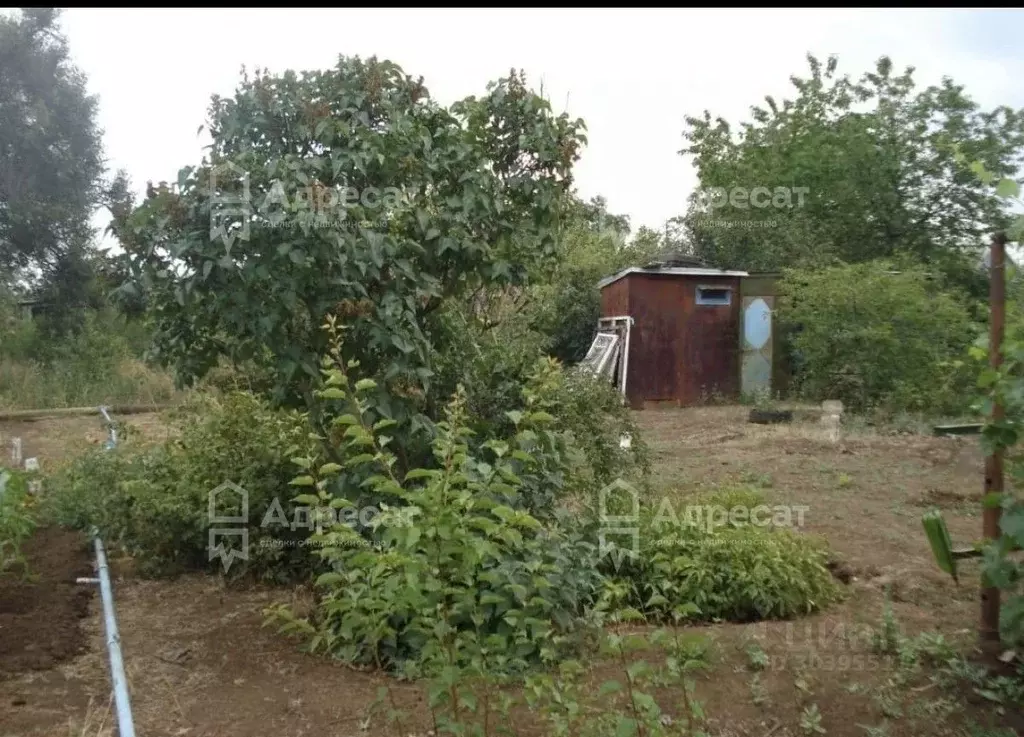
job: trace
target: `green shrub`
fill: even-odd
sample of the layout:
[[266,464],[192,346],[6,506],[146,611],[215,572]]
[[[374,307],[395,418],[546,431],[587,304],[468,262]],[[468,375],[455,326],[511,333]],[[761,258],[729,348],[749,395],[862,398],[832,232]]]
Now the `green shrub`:
[[[450,348],[437,359],[438,378],[433,393],[452,392],[461,385],[466,395],[467,421],[478,438],[511,440],[517,431],[506,410],[522,403],[524,387],[532,385],[533,401],[555,418],[550,429],[564,437],[540,439],[554,442],[549,452],[561,455],[569,463],[566,471],[552,470],[548,476],[525,480],[528,488],[536,481],[536,488],[523,494],[535,514],[569,498],[591,501],[598,490],[620,477],[641,484],[650,470],[649,453],[630,411],[623,403],[621,395],[608,383],[574,369],[564,369],[557,363],[543,357],[544,340],[515,316],[485,331],[452,305],[442,321],[449,336],[442,342]],[[632,443],[627,450],[619,446],[622,435],[629,435]]]
[[[589,374],[574,370],[563,372],[551,388],[546,408],[556,419],[556,426],[569,435],[569,448],[577,454],[571,472],[573,490],[592,499],[596,492],[619,478],[627,481],[644,484],[650,471],[650,454],[631,411],[623,404],[621,394],[608,383]],[[620,447],[622,436],[629,436],[631,445],[627,448]]]
[[[262,577],[285,578],[307,571],[311,561],[306,550],[294,544],[306,534],[301,530],[261,525],[277,498],[285,518],[291,521],[293,510],[287,484],[293,474],[288,447],[310,443],[305,418],[298,413],[272,411],[265,402],[249,394],[238,393],[215,399],[198,397],[170,417],[176,436],[159,446],[142,447],[127,442],[110,451],[97,449],[73,460],[50,480],[47,497],[51,513],[58,522],[86,530],[95,526],[106,540],[134,556],[143,573],[166,574],[192,568],[211,569],[222,564],[219,558],[210,559],[209,493],[228,481],[246,490],[248,514],[248,560],[231,563],[230,575],[253,573]],[[240,516],[243,501],[234,491],[216,495],[217,515]],[[266,544],[280,539],[283,545]]]
[[165,403],[176,397],[172,376],[143,363],[142,356],[147,338],[144,324],[126,319],[112,310],[84,310],[80,329],[72,334],[54,337],[41,330],[37,320],[26,320],[8,313],[0,318],[0,407],[30,409],[122,403]]
[[375,522],[372,542],[343,524],[313,534],[312,543],[332,568],[317,580],[322,596],[311,619],[298,619],[285,607],[274,611],[285,631],[306,633],[312,649],[326,651],[349,662],[398,668],[410,674],[484,659],[503,673],[541,662],[552,662],[588,631],[587,605],[593,601],[600,583],[594,546],[555,521],[544,525],[527,511],[509,505],[524,492],[523,472],[536,471],[547,446],[530,447],[554,418],[534,406],[510,415],[519,430],[513,443],[495,439],[481,444],[479,454],[470,448],[465,395],[459,391],[435,430],[433,467],[415,469],[400,477],[395,474],[396,459],[387,446],[391,439],[379,434],[391,423],[375,419],[371,397],[376,383],[364,378],[351,389],[339,348],[326,370],[327,388],[319,393],[327,405],[341,403],[332,424],[347,429],[335,452],[341,464],[318,455],[296,461],[304,472],[291,483],[314,493],[295,497],[298,503],[318,502],[322,515],[350,505],[351,491],[338,483],[346,469],[365,469],[370,474],[364,482],[389,502]]
[[836,600],[839,590],[826,566],[827,550],[823,540],[773,525],[772,516],[759,513],[760,524],[754,525],[743,519],[730,519],[727,513],[736,507],[750,511],[765,503],[762,495],[754,489],[729,489],[697,496],[684,504],[673,499],[655,505],[647,502],[641,506],[637,555],[605,558],[605,569],[610,578],[610,590],[619,597],[619,603],[637,609],[654,620],[671,619],[672,613],[690,605],[696,606],[695,619],[745,621],[806,615]]
[[495,296],[492,300],[497,304],[477,307],[454,301],[449,302],[438,318],[434,341],[436,348],[433,364],[435,374],[429,395],[433,414],[437,417],[458,386],[462,386],[465,393],[468,423],[479,436],[491,437],[512,432],[512,425],[504,414],[508,409],[517,405],[525,382],[544,353],[548,342],[545,336],[530,329],[522,315],[514,313]]
[[273,394],[274,386],[273,375],[271,371],[263,365],[253,361],[242,362],[238,365],[233,365],[224,360],[206,374],[200,384],[203,388],[207,388],[224,393],[242,392],[246,391],[270,398]]
[[20,547],[31,536],[36,526],[36,521],[31,509],[34,501],[28,490],[28,483],[30,475],[22,471],[0,468],[0,477],[6,477],[2,488],[0,488],[0,576],[8,573],[17,566],[21,566],[23,574],[26,570],[26,563]]
[[791,339],[796,362],[796,378],[800,393],[813,400],[838,399],[856,411],[879,405],[889,409],[955,414],[964,408],[971,376],[959,361],[977,332],[963,300],[955,293],[943,290],[921,266],[901,267],[880,261],[847,266],[836,266],[814,271],[788,271],[781,285],[786,298],[780,302],[780,319],[794,329]]

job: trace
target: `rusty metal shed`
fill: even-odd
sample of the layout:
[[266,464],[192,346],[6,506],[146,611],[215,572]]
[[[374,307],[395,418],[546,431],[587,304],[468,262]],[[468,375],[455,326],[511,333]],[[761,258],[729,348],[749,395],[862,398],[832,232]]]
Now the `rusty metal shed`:
[[[628,373],[624,393],[630,405],[639,409],[648,404],[667,403],[679,406],[698,404],[718,396],[729,398],[739,397],[742,384],[763,382],[764,341],[756,333],[770,333],[770,308],[760,296],[746,294],[741,285],[748,272],[710,268],[690,258],[670,255],[648,266],[627,268],[600,281],[602,318],[631,317],[631,333],[628,349]],[[770,385],[771,355],[767,359],[767,380]],[[748,363],[756,375],[748,379]],[[749,332],[754,345],[747,345]]]

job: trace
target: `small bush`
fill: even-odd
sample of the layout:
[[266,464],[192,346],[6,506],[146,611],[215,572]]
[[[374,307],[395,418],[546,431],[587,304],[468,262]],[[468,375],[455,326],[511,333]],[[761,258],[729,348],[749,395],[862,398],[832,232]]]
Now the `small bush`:
[[643,612],[649,619],[668,619],[683,606],[694,605],[698,610],[693,617],[705,620],[747,621],[805,615],[836,600],[839,590],[826,566],[827,548],[822,540],[771,525],[770,515],[759,515],[763,524],[754,525],[743,521],[731,521],[725,513],[737,507],[752,510],[765,503],[760,493],[752,489],[733,489],[698,496],[680,513],[681,504],[664,503],[656,507],[648,503],[641,508],[637,555],[619,558],[620,566],[615,569],[604,563],[613,585],[625,599],[620,602]]
[[[458,384],[466,395],[467,421],[478,438],[511,440],[517,431],[506,410],[522,403],[524,387],[532,387],[535,405],[555,418],[549,429],[562,437],[537,439],[552,444],[547,452],[562,456],[569,466],[565,471],[553,470],[547,475],[525,479],[524,498],[531,512],[539,513],[567,500],[591,504],[598,490],[619,478],[643,485],[650,470],[649,453],[632,415],[611,384],[574,369],[564,369],[559,362],[543,357],[544,338],[531,330],[516,315],[486,331],[463,312],[451,306],[442,317],[448,349],[438,356],[435,395],[447,390],[449,398]],[[623,435],[630,435],[631,446],[624,450],[619,444]]]
[[138,403],[157,404],[171,401],[177,395],[171,375],[148,365],[141,360],[142,345],[145,341],[144,327],[109,310],[85,312],[80,331],[56,339],[43,333],[35,321],[7,315],[0,329],[0,407],[33,409],[118,403]]
[[883,261],[836,267],[813,271],[788,271],[781,285],[786,299],[780,302],[781,321],[791,326],[797,385],[801,394],[814,400],[838,399],[854,411],[882,405],[887,410],[924,411],[933,414],[956,413],[964,409],[972,377],[961,362],[977,330],[962,299],[932,280],[922,266],[900,267]]
[[[632,483],[645,483],[650,472],[650,453],[631,412],[622,401],[621,394],[608,383],[583,372],[571,370],[564,373],[551,389],[548,409],[557,419],[557,427],[569,434],[569,447],[578,454],[571,473],[573,491],[592,497],[597,491],[618,479],[628,480]],[[624,435],[630,438],[629,448],[623,448],[620,443]]]
[[492,437],[511,434],[512,425],[504,413],[519,402],[523,385],[544,353],[548,339],[531,329],[520,314],[506,314],[500,303],[489,308],[497,315],[477,316],[471,306],[453,302],[447,304],[437,319],[436,340],[437,346],[432,368],[435,372],[429,397],[432,407],[432,416],[437,417],[458,386],[462,385],[466,400],[467,420],[477,436]]
[[[210,561],[209,538],[209,492],[229,481],[247,491],[249,559],[231,563],[232,576],[250,572],[264,577],[287,578],[299,571],[308,572],[309,554],[293,543],[305,535],[304,531],[261,524],[277,499],[283,516],[290,520],[293,509],[287,484],[293,473],[286,447],[309,442],[305,418],[297,413],[274,412],[262,401],[249,394],[232,394],[219,399],[197,398],[170,417],[177,436],[161,445],[142,447],[127,442],[109,451],[97,449],[75,459],[57,473],[47,486],[49,511],[58,522],[86,530],[95,526],[110,544],[116,544],[135,557],[142,572],[155,575],[221,566],[220,558]],[[242,499],[233,491],[216,495],[217,515],[232,517],[242,515]],[[284,539],[283,546],[263,544],[272,539]],[[237,541],[225,539],[227,545],[238,548]]]
[[21,551],[22,544],[31,536],[36,526],[35,516],[31,509],[35,500],[28,490],[29,474],[16,470],[10,470],[0,467],[0,477],[5,477],[2,490],[0,490],[0,575],[7,574],[20,565],[22,573],[26,573],[26,563]]
[[333,424],[347,429],[336,450],[340,465],[319,455],[296,461],[304,473],[291,482],[314,493],[295,497],[299,503],[318,502],[328,520],[335,509],[351,505],[348,470],[364,469],[368,475],[363,483],[388,500],[384,513],[375,520],[373,539],[369,541],[344,524],[313,535],[312,543],[332,568],[316,580],[323,595],[311,619],[297,619],[286,607],[273,611],[285,631],[306,633],[314,650],[324,650],[348,662],[398,668],[410,674],[485,660],[501,672],[516,671],[541,662],[553,662],[587,631],[587,608],[600,586],[595,547],[552,520],[546,526],[528,512],[506,503],[519,498],[524,486],[521,476],[534,460],[530,447],[554,418],[540,408],[510,414],[519,431],[513,444],[498,439],[482,443],[479,455],[470,448],[465,395],[459,391],[435,431],[433,467],[414,469],[401,478],[395,475],[396,462],[381,431],[391,423],[375,419],[370,398],[377,384],[365,378],[351,388],[337,345],[334,363],[327,363],[327,388],[320,393],[326,404],[341,403]]
[[272,371],[264,365],[253,361],[242,362],[238,365],[233,365],[224,360],[208,372],[204,377],[201,383],[202,388],[207,388],[224,393],[243,392],[247,391],[262,396],[268,397],[272,396],[274,388],[274,380]]

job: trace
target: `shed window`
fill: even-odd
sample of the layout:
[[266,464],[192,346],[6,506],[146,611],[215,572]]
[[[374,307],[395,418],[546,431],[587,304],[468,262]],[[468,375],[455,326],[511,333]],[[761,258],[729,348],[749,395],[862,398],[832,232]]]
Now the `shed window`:
[[696,291],[696,303],[699,305],[731,305],[731,288],[699,286]]

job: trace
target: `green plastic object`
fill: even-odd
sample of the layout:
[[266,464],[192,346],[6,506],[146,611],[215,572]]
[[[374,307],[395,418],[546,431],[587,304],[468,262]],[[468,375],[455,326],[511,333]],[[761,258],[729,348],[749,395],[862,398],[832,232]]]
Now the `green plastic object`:
[[934,557],[940,569],[949,574],[958,583],[957,563],[948,529],[942,514],[939,510],[931,510],[922,515],[922,522]]

